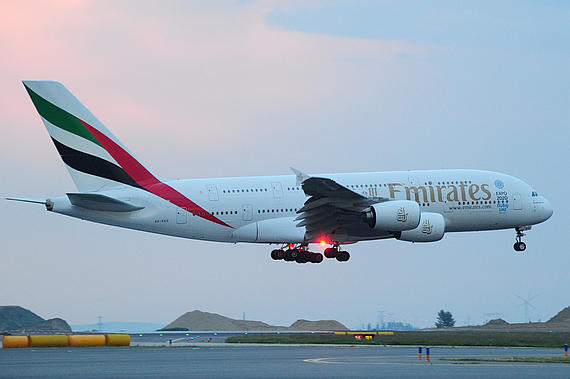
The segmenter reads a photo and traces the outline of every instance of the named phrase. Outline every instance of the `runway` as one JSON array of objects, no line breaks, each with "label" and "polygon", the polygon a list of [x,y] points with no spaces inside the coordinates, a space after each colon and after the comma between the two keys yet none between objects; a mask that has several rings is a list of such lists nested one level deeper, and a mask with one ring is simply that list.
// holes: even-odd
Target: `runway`
[{"label": "runway", "polygon": [[431,349],[431,362],[417,359],[417,347],[385,347],[381,346],[365,347],[335,346],[241,345],[199,343],[182,347],[140,347],[118,348],[103,347],[85,348],[0,349],[0,377],[33,377],[46,378],[59,377],[212,377],[216,378],[231,377],[287,377],[291,378],[312,377],[344,378],[349,377],[363,378],[368,377],[412,377],[429,378],[446,376],[455,377],[490,377],[513,378],[546,376],[552,378],[568,378],[570,374],[570,364],[496,363],[463,364],[439,360],[444,357],[558,356],[562,354],[560,349],[514,348],[456,348],[436,347]]}]

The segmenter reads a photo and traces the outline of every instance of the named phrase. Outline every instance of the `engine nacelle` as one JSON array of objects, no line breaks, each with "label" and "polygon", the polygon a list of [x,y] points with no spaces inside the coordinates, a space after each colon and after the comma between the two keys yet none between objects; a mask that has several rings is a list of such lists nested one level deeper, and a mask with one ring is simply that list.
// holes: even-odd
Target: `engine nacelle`
[{"label": "engine nacelle", "polygon": [[419,204],[413,201],[405,200],[395,200],[374,204],[365,212],[365,216],[370,227],[375,230],[382,231],[398,232],[413,229],[417,227],[419,223],[421,213]]},{"label": "engine nacelle", "polygon": [[421,214],[420,222],[416,229],[403,231],[396,236],[399,240],[413,242],[433,242],[441,240],[443,238],[445,230],[445,220],[443,216],[438,213],[425,212]]}]

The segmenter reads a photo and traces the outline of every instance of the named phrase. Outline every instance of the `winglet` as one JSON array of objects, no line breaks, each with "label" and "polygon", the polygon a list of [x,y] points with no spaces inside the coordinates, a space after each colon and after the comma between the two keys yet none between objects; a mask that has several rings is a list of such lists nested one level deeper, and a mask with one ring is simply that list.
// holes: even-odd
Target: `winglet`
[{"label": "winglet", "polygon": [[294,173],[296,176],[296,184],[297,186],[302,184],[305,180],[309,179],[311,176],[296,169],[292,167],[289,168],[294,172]]}]

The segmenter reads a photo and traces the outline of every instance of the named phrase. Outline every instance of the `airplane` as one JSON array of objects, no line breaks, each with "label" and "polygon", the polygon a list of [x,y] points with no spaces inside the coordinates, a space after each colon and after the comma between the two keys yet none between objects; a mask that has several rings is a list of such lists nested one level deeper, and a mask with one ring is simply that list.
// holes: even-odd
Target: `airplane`
[{"label": "airplane", "polygon": [[416,242],[433,242],[441,240],[445,233],[507,229],[514,228],[516,233],[515,251],[520,252],[527,250],[522,238],[532,225],[546,221],[554,213],[551,204],[526,183],[510,175],[491,171],[458,169],[324,174],[310,175],[293,168],[292,175],[175,180],[162,180],[152,173],[61,83],[53,81],[23,81],[24,86],[78,190],[58,197],[44,199],[6,198],[10,200],[44,204],[48,211],[103,224],[185,238],[232,243],[261,243],[278,245],[271,253],[271,259],[302,263],[321,263],[324,254],[309,251],[309,244],[325,245],[324,256],[344,263],[351,257],[343,246],[362,241],[394,238],[401,241]]}]

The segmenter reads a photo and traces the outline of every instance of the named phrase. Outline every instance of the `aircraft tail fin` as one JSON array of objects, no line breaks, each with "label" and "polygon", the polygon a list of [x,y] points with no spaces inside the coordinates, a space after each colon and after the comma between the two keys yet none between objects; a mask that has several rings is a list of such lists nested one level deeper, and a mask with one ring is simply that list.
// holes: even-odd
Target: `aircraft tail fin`
[{"label": "aircraft tail fin", "polygon": [[53,81],[22,81],[49,134],[68,170],[79,192],[88,192],[99,191],[127,185],[140,188],[158,182],[155,176],[150,173],[106,127],[61,83]]}]

